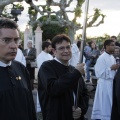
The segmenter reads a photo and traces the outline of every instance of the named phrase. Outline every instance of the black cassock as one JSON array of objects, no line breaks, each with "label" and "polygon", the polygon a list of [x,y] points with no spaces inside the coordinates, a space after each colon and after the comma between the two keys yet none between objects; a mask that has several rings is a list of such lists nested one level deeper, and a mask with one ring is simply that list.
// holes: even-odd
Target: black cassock
[{"label": "black cassock", "polygon": [[[43,120],[73,120],[72,115],[72,107],[74,104],[73,91],[76,92],[75,89],[77,86],[78,80],[81,76],[80,72],[72,67],[73,66],[66,66],[62,64],[55,60],[51,60],[43,63],[40,68],[38,75],[38,93],[41,107],[43,115]],[[84,115],[87,109],[88,97],[88,96],[85,92],[85,91],[82,81],[80,84],[82,88],[83,91],[81,95],[86,96],[79,100],[81,100],[83,99],[82,105],[79,106],[82,108],[83,112]],[[83,104],[84,105],[84,109],[83,107]],[[79,119],[82,120],[84,119]]]},{"label": "black cassock", "polygon": [[113,103],[111,116],[111,120],[120,120],[120,66],[115,76],[113,83]]},{"label": "black cassock", "polygon": [[0,120],[36,120],[36,116],[34,104],[33,100],[32,93],[30,86],[30,81],[28,73],[26,69],[23,65],[16,61],[12,61],[12,62],[11,66],[5,67],[0,67]]}]

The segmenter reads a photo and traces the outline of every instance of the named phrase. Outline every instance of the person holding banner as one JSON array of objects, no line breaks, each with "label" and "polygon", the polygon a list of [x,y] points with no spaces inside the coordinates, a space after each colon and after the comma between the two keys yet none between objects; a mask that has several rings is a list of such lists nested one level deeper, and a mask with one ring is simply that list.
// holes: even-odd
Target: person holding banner
[{"label": "person holding banner", "polygon": [[[79,80],[79,78],[82,83],[82,79],[80,79],[84,73],[84,65],[83,63],[79,64],[74,68],[74,67],[68,64],[69,60],[71,57],[71,44],[70,39],[67,35],[63,34],[61,34],[55,36],[52,41],[52,45],[55,57],[53,60],[46,61],[42,64],[38,73],[38,94],[42,112],[44,120],[73,120],[81,117],[81,116],[87,108],[83,107],[85,108],[83,109],[79,107],[74,107],[74,103],[76,92],[78,80]],[[84,104],[86,107],[88,103],[88,97],[86,92],[85,91],[85,87],[80,84],[82,86],[80,90],[81,90],[80,95],[81,97],[83,94],[83,90],[84,92],[84,96],[86,96],[87,101],[86,99],[82,97],[80,100],[84,99],[81,106]],[[85,119],[80,119],[83,120]]]}]

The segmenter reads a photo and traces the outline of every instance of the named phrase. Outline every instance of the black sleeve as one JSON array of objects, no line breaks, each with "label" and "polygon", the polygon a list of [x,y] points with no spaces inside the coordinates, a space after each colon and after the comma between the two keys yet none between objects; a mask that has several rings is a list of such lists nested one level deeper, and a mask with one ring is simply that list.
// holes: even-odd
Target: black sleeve
[{"label": "black sleeve", "polygon": [[79,93],[78,91],[79,95],[78,102],[78,106],[80,107],[82,111],[82,115],[86,114],[87,111],[89,106],[89,96],[88,91],[85,84],[84,79],[81,77],[80,76],[79,83]]},{"label": "black sleeve", "polygon": [[26,78],[28,86],[28,87],[30,94],[30,98],[29,98],[31,102],[29,103],[31,103],[32,113],[33,119],[31,120],[37,120],[36,115],[35,107],[33,97],[32,91],[30,83],[30,77],[28,72],[26,68],[25,67]]},{"label": "black sleeve", "polygon": [[[74,68],[73,72],[64,73],[63,75],[59,76],[57,76],[57,74],[53,67],[54,66],[48,63],[49,62],[44,62],[40,68],[39,72],[38,73],[38,91],[40,87],[43,87],[49,95],[55,96],[63,93],[67,91],[68,90],[73,88],[76,83],[77,85],[78,80],[81,75],[79,71],[75,69]],[[59,70],[56,72],[60,71],[58,67],[57,69]]]},{"label": "black sleeve", "polygon": [[119,116],[120,114],[120,67],[117,72],[115,77],[114,81],[113,85],[114,83],[114,87],[113,90],[114,88],[113,96],[115,96],[117,104]]}]

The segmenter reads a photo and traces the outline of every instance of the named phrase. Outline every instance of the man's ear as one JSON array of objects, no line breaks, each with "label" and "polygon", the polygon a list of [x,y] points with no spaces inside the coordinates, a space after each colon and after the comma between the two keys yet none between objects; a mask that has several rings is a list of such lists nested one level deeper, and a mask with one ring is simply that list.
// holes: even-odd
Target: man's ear
[{"label": "man's ear", "polygon": [[56,53],[56,49],[52,48],[52,52],[53,52],[55,56]]}]

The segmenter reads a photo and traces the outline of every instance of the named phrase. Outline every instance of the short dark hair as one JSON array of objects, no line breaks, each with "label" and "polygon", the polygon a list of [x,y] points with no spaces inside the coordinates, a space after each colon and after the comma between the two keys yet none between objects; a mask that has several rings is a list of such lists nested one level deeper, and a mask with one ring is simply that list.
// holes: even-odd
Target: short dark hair
[{"label": "short dark hair", "polygon": [[113,38],[117,39],[117,37],[115,36],[111,36],[111,38]]},{"label": "short dark hair", "polygon": [[56,47],[56,44],[62,43],[64,41],[69,42],[71,44],[70,38],[65,34],[60,34],[56,35],[55,37],[53,37],[52,42],[52,46],[55,50]]},{"label": "short dark hair", "polygon": [[42,50],[46,50],[44,49],[49,46],[50,44],[51,46],[51,43],[46,41],[45,40],[42,44]]},{"label": "short dark hair", "polygon": [[108,40],[105,40],[104,45],[104,49],[106,49],[106,46],[110,45],[113,41],[114,43],[114,41],[110,39],[106,39]]},{"label": "short dark hair", "polygon": [[10,19],[6,18],[0,18],[0,29],[4,28],[17,29],[19,32],[18,26],[16,22]]},{"label": "short dark hair", "polygon": [[16,22],[10,19],[6,18],[0,18],[0,29],[5,28],[18,29],[18,26]]}]

